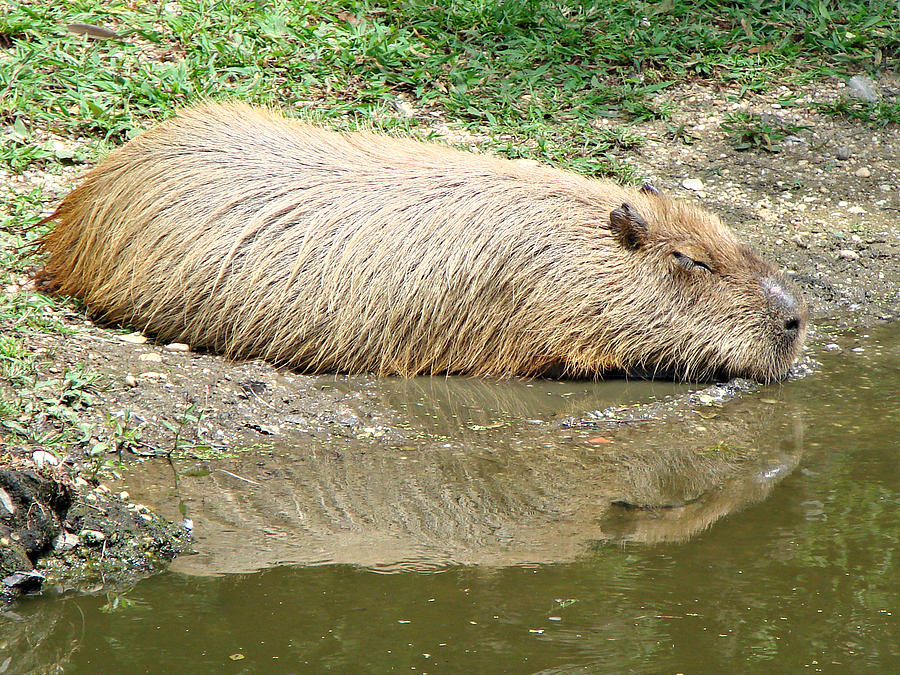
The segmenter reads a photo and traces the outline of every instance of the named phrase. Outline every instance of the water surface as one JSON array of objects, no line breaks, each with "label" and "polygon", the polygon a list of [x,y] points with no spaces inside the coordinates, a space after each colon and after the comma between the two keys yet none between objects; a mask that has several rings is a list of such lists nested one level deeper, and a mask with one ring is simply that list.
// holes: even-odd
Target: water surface
[{"label": "water surface", "polygon": [[128,480],[132,495],[178,518],[180,507],[196,522],[198,555],[181,557],[171,571],[142,582],[120,595],[41,597],[21,604],[3,621],[0,672],[166,673],[425,672],[530,673],[899,672],[900,653],[897,616],[900,483],[896,466],[900,417],[900,331],[889,325],[864,337],[843,336],[841,352],[822,352],[822,368],[809,378],[770,387],[696,415],[649,424],[605,424],[592,429],[565,429],[557,420],[599,408],[682,392],[684,388],[648,383],[567,383],[420,380],[377,385],[384,404],[396,410],[408,440],[398,444],[362,438],[337,444],[309,442],[216,463],[149,464]]}]

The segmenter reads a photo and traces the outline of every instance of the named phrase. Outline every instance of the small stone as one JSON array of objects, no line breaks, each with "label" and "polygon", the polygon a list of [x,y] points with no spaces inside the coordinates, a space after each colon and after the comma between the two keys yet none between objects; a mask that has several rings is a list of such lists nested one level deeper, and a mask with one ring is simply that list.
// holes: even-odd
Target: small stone
[{"label": "small stone", "polygon": [[695,191],[699,191],[703,190],[704,186],[700,179],[693,178],[689,178],[682,181],[682,187],[688,190]]},{"label": "small stone", "polygon": [[799,234],[796,234],[791,237],[791,241],[801,248],[805,249],[809,247],[809,243],[805,237]]},{"label": "small stone", "polygon": [[835,343],[829,343],[824,346],[825,351],[840,351],[840,348],[841,349],[839,345]]},{"label": "small stone", "polygon": [[123,501],[127,501],[128,500],[130,495],[127,491],[121,491],[118,495],[119,499]]},{"label": "small stone", "polygon": [[162,362],[162,357],[159,353],[152,352],[142,354],[138,357],[140,361],[158,363]]},{"label": "small stone", "polygon": [[53,540],[53,546],[54,550],[62,552],[68,551],[73,549],[79,545],[81,541],[77,535],[64,531]]},{"label": "small stone", "polygon": [[856,347],[854,348],[853,348],[849,351],[856,353],[861,353],[865,351],[863,347]]},{"label": "small stone", "polygon": [[132,344],[143,344],[147,342],[147,337],[138,332],[134,332],[132,333],[118,336],[118,339],[121,341]]},{"label": "small stone", "polygon": [[165,346],[166,351],[181,352],[190,352],[190,346],[184,343],[173,342]]},{"label": "small stone", "polygon": [[10,514],[15,514],[16,508],[9,494],[2,488],[0,488],[0,504],[6,512]]},{"label": "small stone", "polygon": [[138,384],[137,379],[131,374],[129,374],[124,377],[124,382],[127,387],[132,388],[136,387]]},{"label": "small stone", "polygon": [[58,458],[54,455],[46,451],[39,450],[32,453],[32,459],[37,467],[41,468],[46,465],[53,466],[57,466],[59,462]]},{"label": "small stone", "polygon": [[35,571],[17,571],[12,574],[2,579],[2,584],[10,588],[14,588],[23,593],[33,592],[40,589],[45,577],[41,574]]},{"label": "small stone", "polygon": [[847,161],[852,155],[852,154],[849,148],[845,146],[841,146],[843,147],[838,148],[836,152],[836,156],[838,160]]},{"label": "small stone", "polygon": [[140,513],[139,515],[141,519],[147,522],[152,522],[153,518],[152,515],[145,513]]},{"label": "small stone", "polygon": [[865,167],[861,167],[855,171],[855,176],[862,178],[867,178],[871,176],[871,171]]},{"label": "small stone", "polygon": [[842,249],[838,252],[838,256],[843,259],[852,260],[857,260],[860,258],[859,254],[855,251],[851,249]]},{"label": "small stone", "polygon": [[395,107],[399,113],[405,117],[411,118],[415,117],[416,112],[414,107],[408,102],[402,99],[398,98],[394,103]]},{"label": "small stone", "polygon": [[865,209],[857,205],[853,205],[847,209],[848,213],[857,215],[861,215],[866,213]]}]

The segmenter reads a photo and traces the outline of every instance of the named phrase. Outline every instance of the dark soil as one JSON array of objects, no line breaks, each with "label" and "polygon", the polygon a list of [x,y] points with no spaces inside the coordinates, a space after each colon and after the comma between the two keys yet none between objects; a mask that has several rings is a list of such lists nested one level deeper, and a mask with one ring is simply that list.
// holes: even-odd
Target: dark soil
[{"label": "dark soil", "polygon": [[107,587],[141,577],[165,567],[186,545],[190,531],[163,520],[145,507],[127,502],[127,494],[113,495],[104,487],[91,487],[84,479],[71,479],[71,467],[37,467],[8,455],[0,460],[0,587],[0,598],[6,600],[50,586],[57,590]]}]

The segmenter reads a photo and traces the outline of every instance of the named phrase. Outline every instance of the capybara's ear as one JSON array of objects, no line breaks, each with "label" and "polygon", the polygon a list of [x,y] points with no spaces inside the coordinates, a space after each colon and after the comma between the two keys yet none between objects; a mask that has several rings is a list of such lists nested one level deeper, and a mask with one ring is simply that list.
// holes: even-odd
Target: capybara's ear
[{"label": "capybara's ear", "polygon": [[649,227],[647,222],[630,204],[624,203],[619,207],[610,212],[610,231],[618,242],[625,248],[629,250],[636,250],[640,248],[647,242]]},{"label": "capybara's ear", "polygon": [[640,190],[641,193],[657,196],[661,195],[661,191],[656,187],[648,181],[644,181],[641,185]]}]

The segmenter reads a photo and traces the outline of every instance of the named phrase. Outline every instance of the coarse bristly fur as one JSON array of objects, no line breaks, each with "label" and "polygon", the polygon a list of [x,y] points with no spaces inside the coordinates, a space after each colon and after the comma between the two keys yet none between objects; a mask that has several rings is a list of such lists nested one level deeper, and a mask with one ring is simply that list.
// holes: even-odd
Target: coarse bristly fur
[{"label": "coarse bristly fur", "polygon": [[56,292],[81,298],[91,313],[109,322],[130,325],[166,341],[180,341],[235,357],[258,357],[306,371],[413,375],[443,373],[596,376],[612,371],[696,378],[735,374],[766,381],[780,377],[797,357],[805,333],[806,307],[788,281],[739,242],[715,215],[660,195],[558,170],[370,133],[337,133],[243,104],[208,104],[185,111],[122,146],[88,174],[51,215],[57,225],[40,243],[47,256],[42,277]]}]

